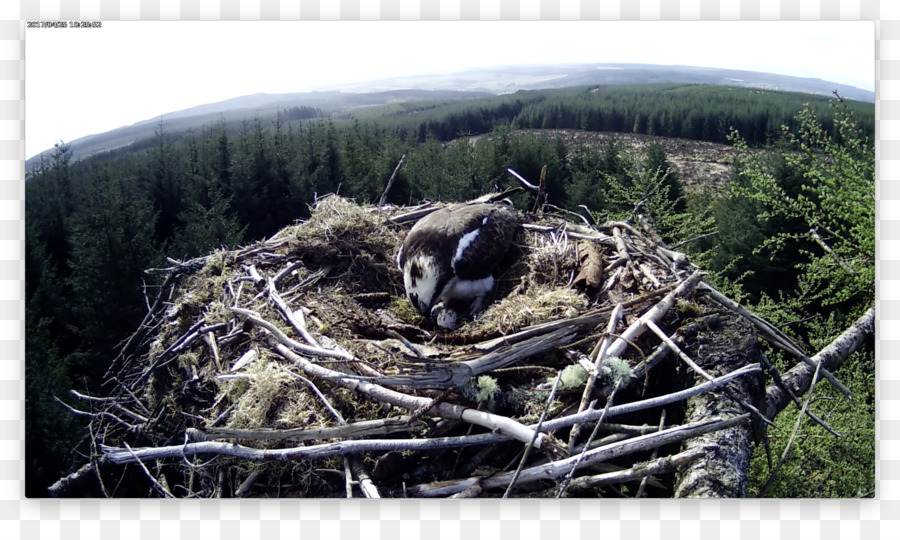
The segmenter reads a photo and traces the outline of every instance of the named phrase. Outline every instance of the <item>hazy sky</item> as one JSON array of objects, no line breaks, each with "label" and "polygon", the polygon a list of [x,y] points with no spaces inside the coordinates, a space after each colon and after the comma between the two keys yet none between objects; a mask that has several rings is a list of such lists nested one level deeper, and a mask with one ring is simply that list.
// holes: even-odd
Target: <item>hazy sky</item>
[{"label": "hazy sky", "polygon": [[874,22],[742,21],[603,22],[587,21],[481,22],[361,21],[261,22],[104,21],[100,29],[27,29],[26,34],[26,157],[30,157],[61,140],[70,141],[186,108],[248,94],[300,91],[347,82],[481,66],[538,63],[616,62],[703,66],[761,71],[823,79],[874,91]]}]

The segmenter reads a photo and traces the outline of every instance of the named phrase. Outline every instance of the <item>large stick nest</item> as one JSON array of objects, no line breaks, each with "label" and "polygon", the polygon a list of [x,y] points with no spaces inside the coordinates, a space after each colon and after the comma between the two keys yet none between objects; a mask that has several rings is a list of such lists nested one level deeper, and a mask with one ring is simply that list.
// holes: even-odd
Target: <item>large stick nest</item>
[{"label": "large stick nest", "polygon": [[[592,227],[552,216],[521,215],[523,225],[511,254],[499,270],[495,298],[481,316],[452,333],[443,333],[417,315],[405,298],[394,255],[415,219],[440,206],[436,203],[413,208],[361,206],[335,195],[317,201],[309,220],[283,230],[264,242],[159,269],[165,279],[146,319],[109,370],[110,397],[96,402],[90,428],[104,467],[116,469],[124,463],[147,482],[147,494],[182,497],[251,496],[343,497],[350,493],[388,497],[466,495],[501,496],[514,479],[515,496],[593,495],[614,496],[639,492],[668,497],[680,490],[678,472],[690,464],[714,459],[715,447],[689,445],[700,434],[729,429],[748,431],[761,387],[752,326],[722,320],[722,308],[694,287],[710,289],[682,255],[664,248],[651,230],[619,222]],[[734,494],[741,494],[746,479],[737,478]],[[693,387],[702,400],[680,392]]]}]

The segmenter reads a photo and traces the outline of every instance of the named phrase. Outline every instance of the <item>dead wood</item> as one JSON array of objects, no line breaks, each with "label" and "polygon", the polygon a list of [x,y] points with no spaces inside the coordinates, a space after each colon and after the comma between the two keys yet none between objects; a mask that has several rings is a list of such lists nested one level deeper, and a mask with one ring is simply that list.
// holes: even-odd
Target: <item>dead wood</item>
[{"label": "dead wood", "polygon": [[573,284],[578,287],[583,287],[589,289],[601,289],[603,282],[603,261],[599,249],[592,243],[586,241],[582,241],[577,244],[578,252],[578,257],[580,266],[578,274],[574,278]]},{"label": "dead wood", "polygon": [[804,394],[810,387],[816,370],[815,365],[821,364],[822,376],[826,369],[835,370],[868,339],[874,337],[875,310],[873,305],[857,321],[837,338],[819,352],[811,359],[815,366],[810,366],[804,362],[793,367],[782,375],[778,384],[772,383],[766,389],[765,413],[769,418],[773,418],[791,402],[791,396],[787,389],[796,396]]},{"label": "dead wood", "polygon": [[406,154],[403,154],[400,159],[397,165],[393,171],[387,183],[385,188],[378,201],[378,205],[381,206],[385,204],[386,199],[387,195],[390,191],[393,185],[398,172],[405,162],[406,158]]},{"label": "dead wood", "polygon": [[[790,401],[781,388],[802,392],[806,363],[790,371],[764,395],[757,331],[804,356],[799,347],[740,310],[721,312],[721,299],[703,281],[703,273],[652,233],[619,221],[596,226],[577,216],[578,224],[547,213],[523,217],[514,255],[498,272],[496,296],[481,316],[450,334],[439,332],[407,302],[394,255],[414,221],[444,205],[433,201],[416,207],[364,206],[333,196],[317,200],[309,220],[287,228],[261,242],[152,270],[164,276],[145,318],[111,366],[104,396],[73,395],[79,406],[62,405],[89,420],[94,444],[91,463],[54,485],[53,495],[65,495],[68,485],[88,480],[99,462],[111,468],[134,462],[147,493],[174,497],[275,496],[329,497],[364,496],[528,496],[557,493],[615,495],[623,483],[650,496],[740,496],[745,493],[747,465],[754,438],[765,425],[744,411],[761,409],[770,418]],[[831,352],[823,351],[813,359],[832,370]],[[509,191],[479,198],[498,201]],[[856,334],[867,335],[871,325],[862,324]],[[542,186],[522,183],[539,194]]]},{"label": "dead wood", "polygon": [[[701,448],[713,448],[706,460],[693,463],[677,472],[675,492],[676,497],[744,497],[747,487],[747,473],[753,448],[753,426],[749,422],[735,425],[724,430],[708,433],[688,441],[683,445],[686,451]],[[741,318],[734,316],[711,328],[704,342],[694,341],[688,344],[687,353],[696,360],[698,367],[713,376],[725,374],[751,362],[758,362],[760,354],[758,341],[752,327]],[[715,415],[721,418],[732,418],[746,416],[740,403],[759,403],[763,395],[763,382],[759,376],[739,378],[727,386],[687,399],[686,421],[693,422]],[[706,378],[701,373],[691,372],[688,377],[698,381]]]}]

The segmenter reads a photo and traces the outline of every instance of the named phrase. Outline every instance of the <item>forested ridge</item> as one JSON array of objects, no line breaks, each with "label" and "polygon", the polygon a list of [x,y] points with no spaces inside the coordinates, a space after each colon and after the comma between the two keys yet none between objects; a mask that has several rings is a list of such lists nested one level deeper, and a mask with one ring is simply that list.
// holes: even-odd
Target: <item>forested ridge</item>
[{"label": "forested ridge", "polygon": [[[76,161],[64,142],[26,179],[26,493],[38,497],[61,475],[84,462],[90,435],[84,432],[85,421],[62,408],[54,399],[70,402],[69,389],[102,396],[107,367],[119,348],[142,319],[157,281],[144,270],[165,265],[166,258],[185,259],[267,237],[309,214],[308,205],[320,196],[336,192],[364,203],[377,201],[402,155],[407,157],[386,200],[393,204],[471,199],[486,192],[514,185],[508,167],[534,181],[547,166],[547,203],[596,222],[632,217],[637,205],[670,244],[687,241],[685,249],[727,289],[786,325],[785,330],[810,345],[826,342],[874,302],[874,110],[871,105],[747,89],[685,85],[652,85],[616,88],[582,88],[527,92],[463,102],[405,103],[324,119],[321,111],[300,110],[237,124],[219,123],[188,132],[170,133],[161,122],[154,138],[125,149]],[[874,362],[872,350],[855,355],[849,376],[855,395],[853,403],[823,401],[854,435],[818,446],[812,462],[797,463],[791,490],[774,493],[786,496],[859,496],[874,488]],[[726,192],[685,191],[661,144],[655,140],[636,150],[615,137],[616,132],[726,142],[735,146],[732,180]],[[576,146],[519,130],[561,128],[610,132],[602,146]],[[823,492],[812,492],[806,467],[820,472],[852,448],[856,464],[820,480]],[[531,194],[519,194],[517,207],[531,208]]]},{"label": "forested ridge", "polygon": [[[404,140],[414,138],[421,142],[430,134],[443,141],[452,140],[463,134],[481,134],[506,124],[515,129],[573,129],[641,134],[725,143],[732,128],[737,129],[750,144],[764,144],[779,134],[782,124],[796,129],[795,113],[806,103],[826,104],[827,98],[794,93],[721,86],[656,84],[602,87],[578,87],[553,90],[534,90],[475,100],[416,103],[400,103],[367,111],[346,113],[350,117],[378,117],[382,125],[395,127]],[[867,131],[874,131],[874,118],[869,104],[853,102],[848,104],[859,116],[860,127]],[[831,120],[826,107],[822,107],[826,126]]]}]

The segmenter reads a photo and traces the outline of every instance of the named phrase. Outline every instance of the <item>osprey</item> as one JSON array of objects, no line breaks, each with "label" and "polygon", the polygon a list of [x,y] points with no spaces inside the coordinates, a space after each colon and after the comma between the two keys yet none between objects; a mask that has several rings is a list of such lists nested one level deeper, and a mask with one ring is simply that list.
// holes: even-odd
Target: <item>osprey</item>
[{"label": "osprey", "polygon": [[510,200],[506,199],[499,203],[464,203],[452,205],[435,211],[417,222],[407,235],[397,254],[397,265],[403,272],[406,295],[416,310],[426,316],[430,315],[441,328],[453,330],[457,327],[461,317],[474,316],[482,309],[485,298],[495,287],[493,272],[512,244],[518,227],[518,218]]}]

